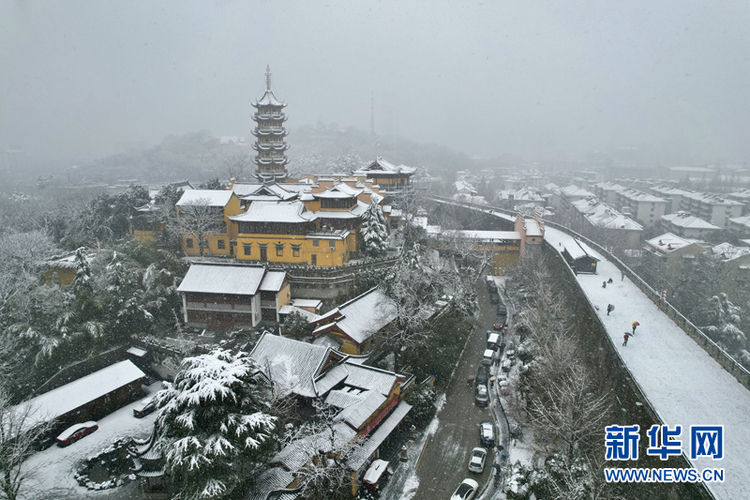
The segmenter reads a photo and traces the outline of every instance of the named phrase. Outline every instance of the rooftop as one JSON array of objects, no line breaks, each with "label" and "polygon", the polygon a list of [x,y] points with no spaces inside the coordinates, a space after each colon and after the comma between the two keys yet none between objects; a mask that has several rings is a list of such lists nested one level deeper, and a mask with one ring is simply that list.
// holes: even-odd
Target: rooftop
[{"label": "rooftop", "polygon": [[242,295],[255,295],[263,280],[266,273],[266,268],[259,266],[245,266],[217,264],[192,264],[186,275],[177,290],[184,292]]},{"label": "rooftop", "polygon": [[316,219],[315,214],[306,210],[302,201],[283,201],[279,202],[263,201],[255,201],[248,207],[247,211],[236,216],[230,217],[230,219],[237,222],[292,223],[302,223],[311,221]]},{"label": "rooftop", "polygon": [[665,233],[657,237],[646,241],[647,245],[661,253],[668,254],[672,252],[686,247],[696,242],[696,240],[682,238],[672,233]]},{"label": "rooftop", "polygon": [[177,206],[194,205],[204,205],[218,207],[225,207],[229,202],[234,193],[228,190],[188,190],[183,192],[182,196],[176,204]]},{"label": "rooftop", "polygon": [[721,230],[721,228],[717,226],[692,215],[688,212],[682,211],[662,216],[662,220],[667,221],[677,227],[693,229],[712,230]]}]

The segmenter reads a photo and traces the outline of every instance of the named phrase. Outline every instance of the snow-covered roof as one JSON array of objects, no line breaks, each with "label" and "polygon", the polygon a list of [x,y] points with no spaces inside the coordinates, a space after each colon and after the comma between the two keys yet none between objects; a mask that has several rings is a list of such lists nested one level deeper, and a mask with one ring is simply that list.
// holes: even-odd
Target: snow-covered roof
[{"label": "snow-covered roof", "polygon": [[503,200],[509,200],[513,197],[513,200],[518,202],[531,201],[544,201],[543,197],[535,190],[527,188],[522,188],[515,190],[502,190],[498,192],[498,199]]},{"label": "snow-covered roof", "polygon": [[454,182],[454,187],[456,191],[460,193],[464,192],[476,195],[477,191],[472,184],[464,180],[459,180]]},{"label": "snow-covered roof", "polygon": [[711,230],[719,231],[721,228],[717,226],[692,215],[688,212],[680,212],[663,215],[662,219],[677,227],[694,229]]},{"label": "snow-covered roof", "polygon": [[368,460],[378,448],[388,437],[391,433],[401,422],[412,408],[412,406],[402,400],[391,412],[388,416],[379,426],[375,432],[370,435],[360,448],[356,449],[352,456],[347,463],[352,470],[359,470]]},{"label": "snow-covered roof", "polygon": [[[336,319],[336,328],[356,342],[361,344],[396,318],[396,307],[394,302],[379,290],[374,288],[338,307],[341,316]],[[328,325],[324,325],[317,328],[313,333],[317,332],[322,333]]]},{"label": "snow-covered roof", "polygon": [[352,172],[352,175],[365,175],[368,173],[391,174],[402,174],[411,175],[416,171],[416,167],[409,167],[402,164],[397,166],[383,159],[382,157],[378,156],[376,160],[371,163],[367,166],[363,168]]},{"label": "snow-covered roof", "polygon": [[572,198],[570,197],[575,197],[584,198],[590,196],[595,196],[594,194],[587,190],[579,187],[575,185],[571,185],[561,189],[561,193],[567,197]]},{"label": "snow-covered roof", "polygon": [[266,268],[258,266],[246,266],[199,264],[192,264],[186,275],[177,290],[183,292],[241,295],[255,295],[266,273]]},{"label": "snow-covered roof", "polygon": [[315,212],[316,217],[320,219],[353,219],[361,216],[368,210],[368,204],[361,201],[357,200],[357,204],[353,206],[350,210],[320,210]]},{"label": "snow-covered roof", "polygon": [[627,188],[619,184],[609,181],[605,182],[601,182],[594,185],[595,187],[604,191],[614,191],[618,192],[627,189]]},{"label": "snow-covered roof", "polygon": [[[291,484],[295,479],[295,475],[291,472],[286,470],[282,467],[273,467],[262,472],[254,481],[252,481],[244,500],[266,500],[270,492],[285,488]],[[293,498],[297,497],[297,493],[293,493]],[[280,500],[275,497],[274,500]]]},{"label": "snow-covered roof", "polygon": [[654,238],[646,241],[647,245],[661,253],[667,254],[683,248],[696,242],[696,240],[682,238],[672,233],[668,232]]},{"label": "snow-covered roof", "polygon": [[493,231],[471,230],[442,230],[440,226],[431,226],[426,226],[427,234],[434,236],[444,235],[450,238],[455,237],[463,239],[479,241],[485,243],[501,243],[510,240],[516,240],[520,241],[521,237],[520,233],[516,231]]},{"label": "snow-covered roof", "polygon": [[750,216],[745,216],[743,217],[732,218],[728,219],[728,220],[734,224],[735,224],[749,228],[750,228]]},{"label": "snow-covered roof", "polygon": [[324,427],[318,434],[300,439],[288,445],[272,458],[270,463],[278,463],[291,472],[296,472],[309,462],[321,452],[329,452],[335,449],[342,449],[353,440],[358,432],[343,422],[337,422],[332,427],[334,428]]},{"label": "snow-covered roof", "polygon": [[750,248],[746,247],[741,247],[735,246],[727,242],[712,247],[712,253],[718,256],[725,261],[730,261],[750,254]]},{"label": "snow-covered roof", "polygon": [[23,411],[27,408],[31,408],[31,414],[26,423],[30,428],[42,422],[48,422],[135,381],[144,378],[145,374],[130,361],[126,360],[114,364],[24,402],[16,407],[18,411]]},{"label": "snow-covered roof", "polygon": [[229,190],[188,190],[183,192],[183,194],[180,199],[176,204],[177,206],[192,205],[203,205],[217,207],[225,207],[229,202],[234,193]]},{"label": "snow-covered roof", "polygon": [[576,239],[571,239],[564,242],[564,247],[567,252],[573,260],[577,260],[586,257],[592,258],[598,261],[599,260],[593,253],[589,247],[584,243]]},{"label": "snow-covered roof", "polygon": [[258,100],[252,103],[254,107],[270,105],[273,106],[278,106],[285,107],[287,104],[277,99],[274,94],[269,88],[264,93],[262,97]]},{"label": "snow-covered roof", "polygon": [[256,201],[251,204],[246,212],[229,218],[237,222],[268,222],[291,223],[302,223],[311,221],[316,218],[315,214],[306,210],[303,203],[298,201],[270,202],[266,201]]},{"label": "snow-covered roof", "polygon": [[526,229],[526,236],[539,237],[543,236],[540,225],[539,221],[533,218],[525,218],[524,222]]},{"label": "snow-covered roof", "polygon": [[355,429],[359,429],[375,412],[387,400],[387,396],[373,390],[362,392],[360,399],[343,409],[337,417],[347,423]]},{"label": "snow-covered roof", "polygon": [[315,198],[329,198],[342,199],[356,197],[360,195],[365,189],[355,189],[343,183],[337,183],[331,188],[327,188],[324,192],[312,193]]},{"label": "snow-covered roof", "polygon": [[684,197],[698,202],[712,205],[733,206],[743,206],[744,204],[738,201],[725,198],[713,193],[693,192],[689,192]]},{"label": "snow-covered roof", "polygon": [[289,189],[274,182],[262,184],[258,183],[236,183],[232,186],[232,190],[240,199],[252,201],[259,199],[267,198],[277,200],[287,200],[292,199],[298,196],[299,189]]},{"label": "snow-covered roof", "polygon": [[[312,313],[304,309],[290,305],[284,305],[279,308],[279,315],[286,315],[291,314],[295,312],[303,316],[308,322],[312,322],[317,320],[321,317],[314,313]],[[330,346],[335,348],[338,346]]]},{"label": "snow-covered roof", "polygon": [[267,291],[276,292],[280,291],[286,278],[286,272],[282,271],[268,271],[263,278],[259,288],[262,291]]},{"label": "snow-covered roof", "polygon": [[250,354],[250,356],[265,373],[270,368],[269,375],[277,390],[283,395],[291,393],[310,398],[319,396],[316,390],[313,381],[323,368],[325,363],[332,354],[332,349],[287,338],[264,333]]},{"label": "snow-covered roof", "polygon": [[648,203],[666,203],[666,200],[660,197],[641,191],[631,188],[625,188],[625,189],[618,191],[622,196],[631,201],[643,202]]},{"label": "snow-covered roof", "polygon": [[317,299],[309,299],[297,298],[292,300],[291,304],[297,307],[306,308],[304,307],[319,309],[322,305],[322,301]]},{"label": "snow-covered roof", "polygon": [[636,231],[642,231],[643,227],[633,220],[606,204],[600,202],[596,197],[590,197],[574,202],[573,206],[587,218],[592,225],[609,229],[620,229]]}]

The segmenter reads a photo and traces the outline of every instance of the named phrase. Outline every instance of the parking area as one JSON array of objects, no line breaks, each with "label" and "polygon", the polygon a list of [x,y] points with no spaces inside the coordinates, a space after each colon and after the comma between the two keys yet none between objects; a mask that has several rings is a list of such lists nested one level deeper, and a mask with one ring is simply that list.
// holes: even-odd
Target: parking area
[{"label": "parking area", "polygon": [[[78,485],[74,475],[80,463],[97,454],[114,444],[118,439],[131,437],[146,438],[152,433],[155,416],[154,412],[140,419],[133,416],[133,409],[139,404],[139,400],[123,407],[98,421],[99,429],[62,449],[55,444],[35,454],[24,463],[25,470],[29,471],[29,478],[23,487],[24,497],[34,500],[54,498],[59,499],[93,497],[101,499],[130,498],[141,498],[136,481],[127,485],[104,491],[92,491]],[[153,394],[161,388],[161,381],[144,387],[147,395]]]}]

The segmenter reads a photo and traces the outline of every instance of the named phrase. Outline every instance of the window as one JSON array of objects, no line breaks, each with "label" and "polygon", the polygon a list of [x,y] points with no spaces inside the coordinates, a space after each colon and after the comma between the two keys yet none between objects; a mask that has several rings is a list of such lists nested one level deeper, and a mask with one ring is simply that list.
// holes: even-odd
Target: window
[{"label": "window", "polygon": [[277,244],[275,245],[276,251],[276,256],[283,256],[284,246],[283,244]]},{"label": "window", "polygon": [[244,243],[243,246],[243,253],[247,256],[249,256],[251,254],[252,248],[252,244],[250,243]]},{"label": "window", "polygon": [[336,244],[335,240],[329,240],[329,246],[331,249],[335,249],[336,245]]},{"label": "window", "polygon": [[319,245],[319,240],[313,240],[313,245],[314,247],[318,247]]},{"label": "window", "polygon": [[193,239],[191,238],[187,238],[186,241],[186,248],[190,248],[189,249],[193,248]]},{"label": "window", "polygon": [[221,250],[225,249],[225,240],[221,239],[219,240],[217,240],[217,248]]},{"label": "window", "polygon": [[291,245],[292,247],[293,256],[295,257],[299,257],[300,255],[300,249],[301,245]]}]

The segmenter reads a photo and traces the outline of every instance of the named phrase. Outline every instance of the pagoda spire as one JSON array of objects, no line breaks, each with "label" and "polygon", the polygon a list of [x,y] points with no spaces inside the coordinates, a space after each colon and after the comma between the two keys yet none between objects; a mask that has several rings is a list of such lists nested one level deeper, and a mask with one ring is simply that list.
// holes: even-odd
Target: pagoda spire
[{"label": "pagoda spire", "polygon": [[257,109],[253,116],[256,126],[252,132],[256,139],[253,149],[257,150],[257,156],[252,160],[257,166],[256,177],[263,182],[287,179],[288,173],[286,167],[288,161],[285,152],[288,148],[284,139],[287,134],[284,124],[287,118],[283,111],[286,104],[276,98],[271,88],[272,83],[270,65],[266,67],[266,90],[260,99],[251,104]]}]

